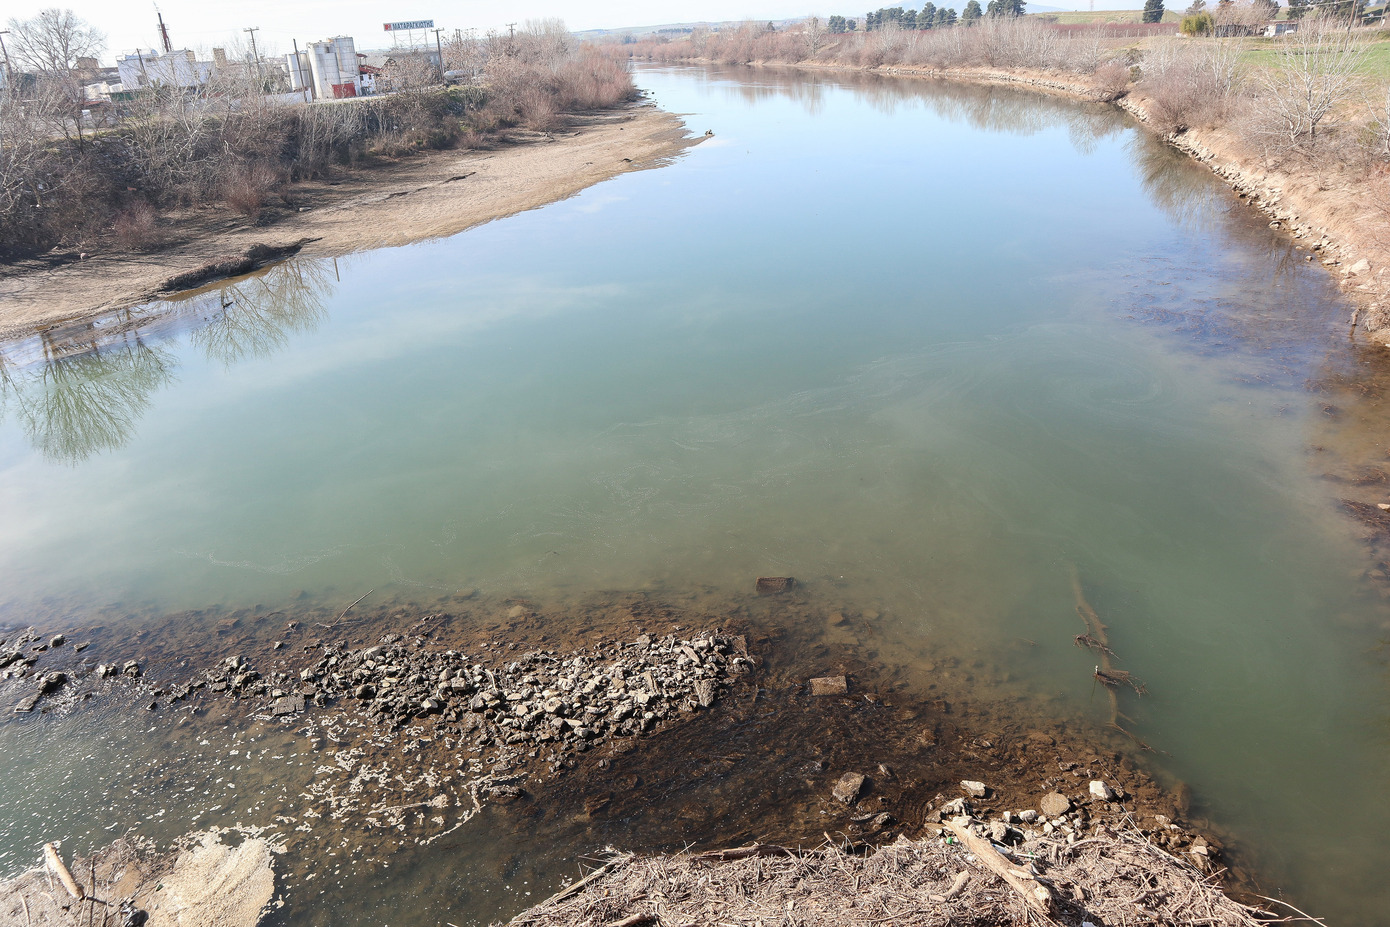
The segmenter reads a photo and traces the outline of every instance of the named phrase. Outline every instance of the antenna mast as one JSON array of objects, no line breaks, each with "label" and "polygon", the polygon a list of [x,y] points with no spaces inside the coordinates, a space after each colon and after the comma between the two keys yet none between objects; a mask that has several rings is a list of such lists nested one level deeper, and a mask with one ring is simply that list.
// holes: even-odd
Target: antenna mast
[{"label": "antenna mast", "polygon": [[172,46],[167,27],[162,18],[162,14],[156,4],[155,8],[157,13],[159,27],[164,53],[168,54],[172,52]]}]

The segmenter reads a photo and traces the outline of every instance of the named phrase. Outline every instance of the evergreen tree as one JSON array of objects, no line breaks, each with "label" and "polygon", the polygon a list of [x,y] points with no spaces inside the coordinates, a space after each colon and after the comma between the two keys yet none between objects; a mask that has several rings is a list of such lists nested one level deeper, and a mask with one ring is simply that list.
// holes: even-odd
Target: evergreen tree
[{"label": "evergreen tree", "polygon": [[1165,11],[1163,0],[1146,0],[1142,16],[1142,22],[1147,23],[1158,23],[1162,21]]},{"label": "evergreen tree", "polygon": [[957,23],[957,14],[954,8],[938,8],[934,28],[945,28],[953,26]]},{"label": "evergreen tree", "polygon": [[918,30],[924,30],[933,28],[936,22],[937,10],[935,4],[931,2],[926,2],[917,16],[916,22]]},{"label": "evergreen tree", "polygon": [[978,0],[970,0],[965,6],[960,16],[961,23],[968,26],[976,24],[979,20],[983,18],[983,12]]},{"label": "evergreen tree", "polygon": [[1277,0],[1252,0],[1252,7],[1262,19],[1269,20],[1275,19],[1278,13],[1279,7]]},{"label": "evergreen tree", "polygon": [[1288,0],[1287,5],[1287,16],[1289,20],[1298,21],[1309,11],[1311,5],[1309,0]]},{"label": "evergreen tree", "polygon": [[1206,0],[1193,0],[1190,6],[1185,10],[1185,15],[1190,16],[1194,16],[1202,12],[1206,6]]},{"label": "evergreen tree", "polygon": [[992,17],[1016,17],[1024,15],[1025,0],[989,0],[986,14]]}]

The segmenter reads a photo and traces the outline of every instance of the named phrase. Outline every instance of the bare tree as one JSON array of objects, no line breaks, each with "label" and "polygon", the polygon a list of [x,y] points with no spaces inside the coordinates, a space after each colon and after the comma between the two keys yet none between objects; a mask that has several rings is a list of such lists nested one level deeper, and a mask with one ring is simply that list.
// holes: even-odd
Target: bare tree
[{"label": "bare tree", "polygon": [[1278,146],[1287,149],[1310,148],[1317,144],[1319,130],[1338,105],[1345,103],[1357,86],[1359,70],[1366,56],[1366,47],[1360,36],[1333,19],[1317,16],[1303,21],[1299,30],[1283,38],[1277,65],[1261,70],[1257,80],[1260,93],[1259,108],[1269,124],[1269,132],[1278,136]]},{"label": "bare tree", "polygon": [[9,19],[8,28],[13,37],[13,56],[22,69],[31,71],[35,78],[35,98],[52,132],[76,140],[80,149],[83,144],[82,126],[84,96],[81,76],[76,69],[79,57],[96,57],[104,47],[105,35],[68,11],[50,7],[29,20]]},{"label": "bare tree", "polygon": [[67,74],[75,70],[78,57],[96,57],[105,48],[105,35],[74,15],[72,11],[48,8],[29,20],[9,19],[8,27],[12,34],[12,54],[22,68],[40,74]]},{"label": "bare tree", "polygon": [[818,16],[811,16],[802,23],[801,39],[805,47],[808,57],[815,58],[820,51],[826,47],[829,33],[826,26]]}]

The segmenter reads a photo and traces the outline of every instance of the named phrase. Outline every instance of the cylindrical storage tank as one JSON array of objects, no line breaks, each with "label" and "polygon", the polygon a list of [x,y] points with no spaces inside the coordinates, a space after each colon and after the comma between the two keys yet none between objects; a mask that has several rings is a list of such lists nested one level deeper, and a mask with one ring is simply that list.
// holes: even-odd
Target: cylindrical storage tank
[{"label": "cylindrical storage tank", "polygon": [[337,58],[333,47],[328,41],[310,44],[311,69],[316,89],[320,98],[331,99],[337,97],[334,88],[341,84],[342,80],[337,64]]},{"label": "cylindrical storage tank", "polygon": [[332,40],[335,51],[341,81],[350,81],[358,75],[358,60],[356,55],[354,42],[351,37],[341,36]]},{"label": "cylindrical storage tank", "polygon": [[308,85],[311,76],[307,73],[305,57],[304,53],[297,53],[292,52],[285,55],[291,91],[303,91]]}]

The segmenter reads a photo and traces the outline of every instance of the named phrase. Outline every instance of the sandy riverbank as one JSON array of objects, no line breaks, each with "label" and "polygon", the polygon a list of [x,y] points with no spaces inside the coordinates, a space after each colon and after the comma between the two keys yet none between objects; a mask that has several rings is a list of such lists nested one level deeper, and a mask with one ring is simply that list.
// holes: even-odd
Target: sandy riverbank
[{"label": "sandy riverbank", "polygon": [[157,251],[51,255],[0,267],[0,339],[59,322],[79,320],[153,299],[185,287],[168,285],[171,277],[198,277],[202,269],[217,262],[239,263],[248,270],[269,258],[297,250],[308,256],[326,257],[451,235],[484,223],[572,196],[585,188],[625,172],[661,166],[697,140],[688,138],[682,120],[647,103],[612,113],[574,118],[570,127],[550,134],[515,133],[489,150],[427,152],[409,158],[345,172],[340,176],[298,185],[287,191],[284,203],[266,209],[258,221],[246,219],[221,206],[175,215],[163,229],[166,245]]}]

